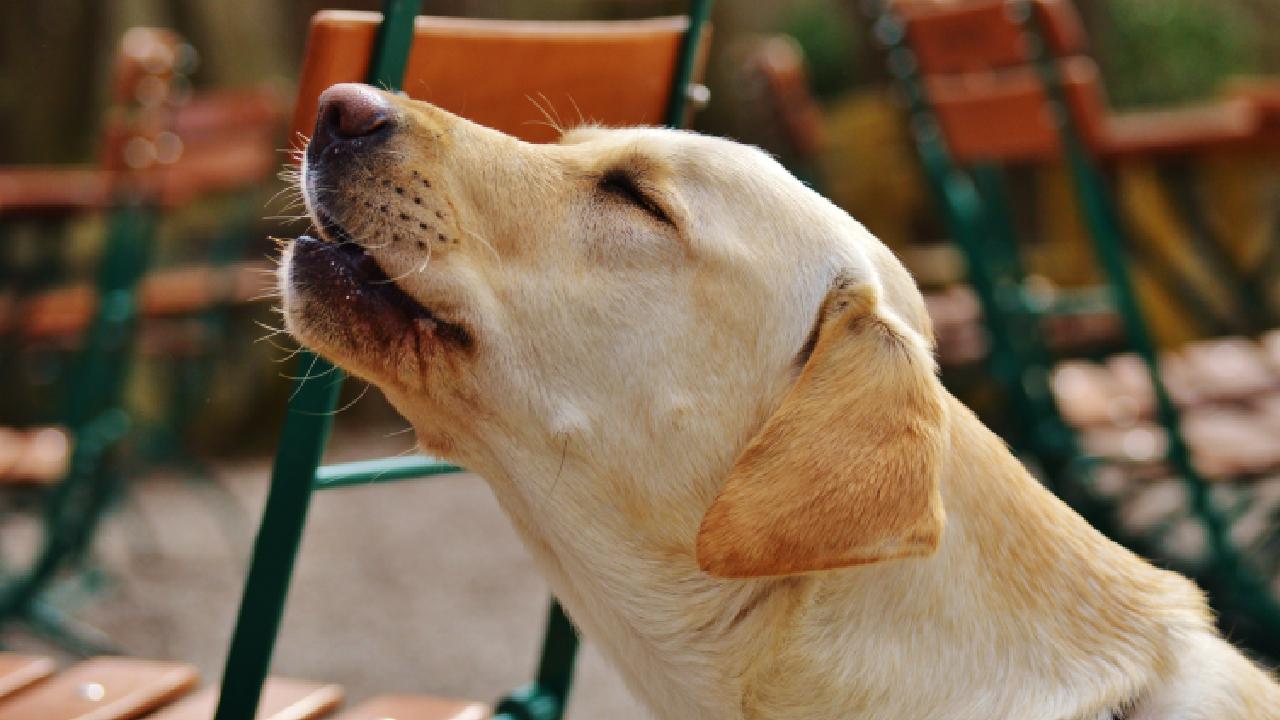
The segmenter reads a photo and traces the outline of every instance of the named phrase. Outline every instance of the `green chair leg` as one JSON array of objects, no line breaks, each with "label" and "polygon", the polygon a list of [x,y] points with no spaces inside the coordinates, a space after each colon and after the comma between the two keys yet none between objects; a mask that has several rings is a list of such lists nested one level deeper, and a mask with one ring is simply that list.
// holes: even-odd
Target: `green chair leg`
[{"label": "green chair leg", "polygon": [[98,306],[76,360],[62,416],[74,441],[67,474],[48,496],[44,514],[44,541],[35,561],[24,573],[8,581],[0,592],[0,622],[29,619],[38,600],[62,570],[84,556],[103,513],[107,510],[117,485],[112,468],[112,450],[129,429],[131,421],[121,406],[133,349],[137,311],[137,289],[148,266],[156,231],[156,218],[153,208],[129,199],[110,216],[97,282]]},{"label": "green chair leg", "polygon": [[[301,379],[289,406],[272,473],[270,490],[257,537],[235,629],[226,662],[215,720],[253,720],[266,679],[309,506],[315,476],[328,436],[341,385],[342,374],[335,369],[333,373],[311,380]],[[304,368],[328,370],[328,362],[304,352],[301,359]]]},{"label": "green chair leg", "polygon": [[559,720],[565,711],[579,640],[575,631],[559,603],[553,600],[549,612],[537,674],[534,682],[511,692],[496,705],[494,720]]},{"label": "green chair leg", "polygon": [[[273,470],[269,497],[264,511],[224,671],[215,720],[253,720],[266,679],[315,480],[344,377],[343,372],[313,353],[303,352],[298,360],[303,373],[290,403]],[[387,0],[371,59],[368,83],[391,89],[400,87],[412,39],[414,18],[422,0]]]}]

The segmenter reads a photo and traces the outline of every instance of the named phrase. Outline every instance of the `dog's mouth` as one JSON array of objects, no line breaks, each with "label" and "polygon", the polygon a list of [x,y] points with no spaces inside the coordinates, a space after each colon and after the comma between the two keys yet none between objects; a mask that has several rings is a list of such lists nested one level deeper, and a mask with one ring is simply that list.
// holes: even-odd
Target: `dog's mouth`
[{"label": "dog's mouth", "polygon": [[347,244],[358,246],[359,245],[347,230],[327,211],[322,207],[315,205],[312,213],[316,222],[316,226],[322,239],[340,246]]},{"label": "dog's mouth", "polygon": [[313,211],[318,237],[304,234],[294,240],[294,262],[307,266],[307,285],[314,288],[322,284],[334,303],[343,303],[360,312],[367,319],[382,318],[426,331],[435,336],[469,346],[471,342],[470,331],[460,323],[443,319],[403,290],[396,281],[390,278],[378,262],[353,235],[330,214],[318,206]]}]

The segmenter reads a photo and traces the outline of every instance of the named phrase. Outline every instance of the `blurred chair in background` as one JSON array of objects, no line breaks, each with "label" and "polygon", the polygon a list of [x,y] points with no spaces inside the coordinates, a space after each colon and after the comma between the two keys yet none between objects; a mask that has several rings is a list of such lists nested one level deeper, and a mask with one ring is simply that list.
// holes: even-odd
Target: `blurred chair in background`
[{"label": "blurred chair in background", "polygon": [[[1275,481],[1264,478],[1280,469],[1280,433],[1275,433],[1275,406],[1280,403],[1280,360],[1264,351],[1278,342],[1274,333],[1261,345],[1243,338],[1188,347],[1180,354],[1158,358],[1133,286],[1131,256],[1146,269],[1161,259],[1151,251],[1137,253],[1102,169],[1122,160],[1189,156],[1218,151],[1251,151],[1274,142],[1255,103],[1236,98],[1203,108],[1117,115],[1107,111],[1095,66],[1083,54],[1086,39],[1071,6],[1064,0],[902,0],[880,4],[874,32],[888,50],[889,67],[909,101],[911,129],[925,170],[952,233],[967,260],[969,278],[980,301],[991,340],[990,366],[1016,419],[1010,441],[1041,465],[1047,483],[1101,530],[1155,559],[1173,564],[1205,585],[1231,634],[1261,652],[1280,658],[1280,548]],[[1065,160],[1107,289],[1134,353],[1105,363],[1071,363],[1052,373],[1057,355],[1047,342],[1043,318],[1052,309],[1028,283],[1008,181],[1010,169]],[[1236,295],[1232,329],[1271,328],[1268,311],[1236,268],[1214,267],[1225,294]],[[1155,510],[1150,478],[1171,477],[1176,496]],[[1202,237],[1205,264],[1223,259]],[[1184,307],[1201,309],[1210,303],[1190,294]],[[1114,429],[1090,427],[1101,421]]]},{"label": "blurred chair in background", "polygon": [[764,99],[783,133],[782,141],[786,146],[784,157],[792,159],[787,164],[794,175],[821,193],[822,189],[818,169],[818,159],[827,140],[825,122],[816,98],[812,95],[803,51],[794,38],[786,35],[776,35],[763,38],[752,48],[745,61],[747,72],[758,76],[761,81]]},{"label": "blurred chair in background", "polygon": [[[5,354],[44,364],[67,354],[75,358],[52,379],[65,394],[42,428],[0,431],[0,482],[47,484],[42,543],[31,560],[9,569],[0,591],[0,622],[23,619],[70,647],[90,650],[101,641],[78,636],[41,597],[63,570],[78,564],[90,547],[96,525],[121,484],[119,443],[135,423],[126,409],[125,391],[138,343],[141,319],[189,317],[211,332],[197,344],[172,331],[143,334],[143,349],[177,366],[207,358],[214,345],[217,324],[227,305],[260,296],[268,280],[265,263],[246,265],[239,257],[249,227],[235,219],[204,265],[148,273],[161,216],[212,194],[258,189],[277,166],[275,147],[282,114],[276,96],[268,90],[231,91],[189,96],[185,77],[194,64],[194,51],[175,34],[164,29],[134,28],[126,33],[121,44],[98,168],[0,167],[0,221],[102,215],[106,230],[97,251],[96,283],[63,286],[38,271],[55,272],[47,252],[35,253],[39,263],[23,262],[22,248],[0,248],[13,261],[0,310],[0,330]],[[242,213],[246,219],[257,213],[251,203]]]},{"label": "blurred chair in background", "polygon": [[[0,716],[8,720],[133,720],[144,716],[150,720],[207,720],[213,715],[216,696],[207,691],[190,694],[199,679],[196,670],[187,664],[122,657],[97,657],[74,664],[58,673],[55,664],[47,658],[0,652]],[[256,720],[310,720],[327,715],[340,705],[343,698],[342,689],[336,685],[279,679],[268,688]],[[404,720],[413,720],[414,715],[399,715]]]},{"label": "blurred chair in background", "polygon": [[[744,71],[761,79],[762,99],[769,105],[781,129],[793,172],[821,191],[821,178],[818,172],[830,135],[818,103],[810,91],[801,47],[790,36],[778,35],[761,39],[746,57]],[[970,287],[963,285],[964,261],[950,244],[915,244],[897,249],[923,290],[937,337],[939,360],[947,374],[962,381],[979,380],[969,371],[984,359],[988,350],[981,324],[981,309]],[[1119,330],[1113,311],[1090,300],[1099,294],[1092,289],[1056,306],[1044,319],[1051,347],[1070,355],[1089,354],[1113,345]]]}]

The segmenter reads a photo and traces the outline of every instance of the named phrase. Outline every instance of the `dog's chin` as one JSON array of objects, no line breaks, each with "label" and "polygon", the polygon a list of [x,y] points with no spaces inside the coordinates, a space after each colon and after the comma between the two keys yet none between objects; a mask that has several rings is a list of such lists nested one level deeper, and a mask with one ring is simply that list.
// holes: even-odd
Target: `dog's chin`
[{"label": "dog's chin", "polygon": [[388,277],[374,258],[357,243],[348,241],[333,242],[306,235],[291,242],[281,265],[285,318],[289,330],[298,340],[343,367],[371,380],[415,384],[429,369],[429,358],[439,352],[470,344],[470,334],[460,325],[441,321]]}]

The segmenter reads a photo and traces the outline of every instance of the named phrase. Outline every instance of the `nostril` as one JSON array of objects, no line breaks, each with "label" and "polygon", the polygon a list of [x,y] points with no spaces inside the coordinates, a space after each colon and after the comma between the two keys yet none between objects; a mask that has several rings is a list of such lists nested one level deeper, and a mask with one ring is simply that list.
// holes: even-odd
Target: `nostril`
[{"label": "nostril", "polygon": [[392,108],[384,96],[369,86],[351,83],[346,83],[330,87],[320,96],[318,117],[312,141],[315,150],[319,152],[335,141],[369,137],[390,126],[392,117]]}]

